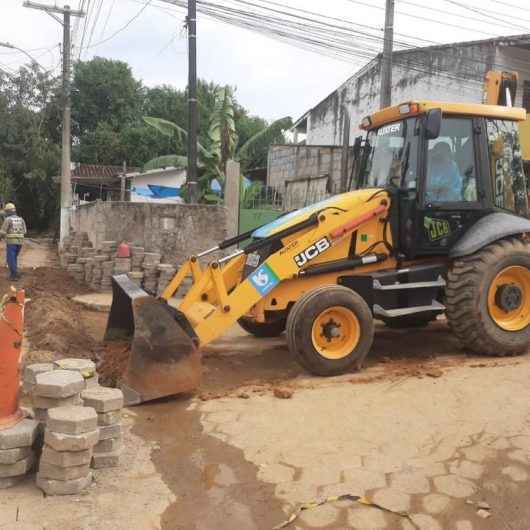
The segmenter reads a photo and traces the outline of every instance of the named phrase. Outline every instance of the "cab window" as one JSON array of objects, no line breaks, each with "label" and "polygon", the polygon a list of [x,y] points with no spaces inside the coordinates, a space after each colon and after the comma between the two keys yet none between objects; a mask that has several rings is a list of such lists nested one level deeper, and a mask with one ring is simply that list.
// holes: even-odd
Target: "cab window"
[{"label": "cab window", "polygon": [[443,118],[439,137],[428,141],[427,152],[427,162],[425,188],[425,203],[429,204],[453,202],[472,202],[477,201],[477,185],[473,136],[473,125],[471,119],[461,118]]},{"label": "cab window", "polygon": [[415,187],[416,181],[416,172],[418,137],[416,133],[416,118],[410,118],[406,120],[385,125],[368,133],[367,141],[370,147],[370,153],[368,157],[366,171],[365,187],[385,187],[392,183],[399,187],[404,179],[406,187]]},{"label": "cab window", "polygon": [[521,151],[516,123],[511,121],[487,119],[487,127],[490,170],[493,183],[494,202],[497,207],[511,211],[526,217],[528,208],[527,201],[526,183],[523,168]]}]

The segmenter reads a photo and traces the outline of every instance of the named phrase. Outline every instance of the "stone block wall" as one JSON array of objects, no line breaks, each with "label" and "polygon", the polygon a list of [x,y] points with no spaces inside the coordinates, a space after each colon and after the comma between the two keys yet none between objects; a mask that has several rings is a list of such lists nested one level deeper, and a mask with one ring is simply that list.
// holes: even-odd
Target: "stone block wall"
[{"label": "stone block wall", "polygon": [[276,188],[282,187],[286,181],[311,178],[316,178],[328,175],[334,184],[339,185],[341,176],[342,146],[314,146],[292,145],[271,145],[268,156],[267,185]]},{"label": "stone block wall", "polygon": [[190,255],[212,247],[227,237],[227,211],[224,207],[207,205],[165,204],[95,201],[97,202],[79,206],[72,214],[72,230],[77,233],[86,232],[93,247],[99,249],[104,241],[126,241],[143,248],[148,252],[155,252],[161,254],[162,262],[178,264]]}]

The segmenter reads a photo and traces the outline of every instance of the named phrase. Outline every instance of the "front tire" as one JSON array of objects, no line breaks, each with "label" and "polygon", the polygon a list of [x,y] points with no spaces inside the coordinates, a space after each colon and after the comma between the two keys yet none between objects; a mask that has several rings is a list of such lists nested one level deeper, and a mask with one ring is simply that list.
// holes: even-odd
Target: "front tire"
[{"label": "front tire", "polygon": [[289,349],[300,364],[307,370],[315,375],[326,376],[338,375],[349,371],[354,367],[359,369],[373,342],[374,326],[372,315],[368,305],[357,293],[343,286],[331,285],[320,287],[303,295],[292,308],[287,321],[287,337]]},{"label": "front tire", "polygon": [[470,256],[458,259],[454,262],[448,276],[448,282],[446,290],[446,314],[451,328],[464,347],[477,353],[497,356],[514,355],[526,353],[530,345],[530,244],[514,238],[497,241],[487,246]]}]

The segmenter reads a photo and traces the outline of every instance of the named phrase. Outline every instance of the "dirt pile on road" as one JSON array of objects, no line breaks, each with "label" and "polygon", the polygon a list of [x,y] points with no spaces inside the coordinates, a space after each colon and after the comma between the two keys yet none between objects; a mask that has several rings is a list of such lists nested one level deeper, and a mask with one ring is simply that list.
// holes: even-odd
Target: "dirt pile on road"
[{"label": "dirt pile on road", "polygon": [[59,269],[40,267],[32,270],[26,270],[20,280],[14,284],[6,278],[0,278],[0,293],[8,291],[13,284],[16,288],[24,288],[28,301],[25,311],[25,335],[29,340],[31,348],[26,358],[32,362],[38,362],[49,361],[51,357],[58,358],[69,356],[95,358],[100,347],[97,342],[88,332],[81,318],[81,312],[79,306],[70,300],[70,297],[88,291],[80,285],[76,284],[66,272]]}]

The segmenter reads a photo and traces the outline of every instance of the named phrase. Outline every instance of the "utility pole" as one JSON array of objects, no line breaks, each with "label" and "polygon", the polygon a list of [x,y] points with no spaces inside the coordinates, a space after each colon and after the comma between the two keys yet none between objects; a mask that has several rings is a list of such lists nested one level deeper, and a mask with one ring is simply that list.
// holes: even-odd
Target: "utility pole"
[{"label": "utility pole", "polygon": [[125,201],[126,181],[127,166],[125,161],[123,161],[122,170],[122,174],[120,177],[120,201],[123,202]]},{"label": "utility pole", "polygon": [[384,36],[384,45],[381,66],[380,106],[380,109],[391,105],[392,75],[392,61],[393,39],[394,13],[394,0],[386,0]]},{"label": "utility pole", "polygon": [[[78,10],[71,10],[70,6],[66,5],[62,8],[34,2],[28,0],[24,3],[24,7],[42,10],[63,25],[63,51],[62,74],[63,123],[62,130],[62,149],[60,199],[60,246],[61,248],[65,237],[68,236],[70,228],[70,213],[72,205],[71,170],[71,106],[70,81],[71,59],[71,35],[70,24],[71,16],[83,17],[85,13]],[[56,16],[54,14],[59,14],[63,15],[63,20]]]},{"label": "utility pole", "polygon": [[188,12],[186,21],[188,32],[188,133],[188,147],[187,182],[190,195],[190,200],[192,203],[197,202],[197,139],[198,123],[197,100],[197,69],[196,46],[196,0],[188,0]]}]

